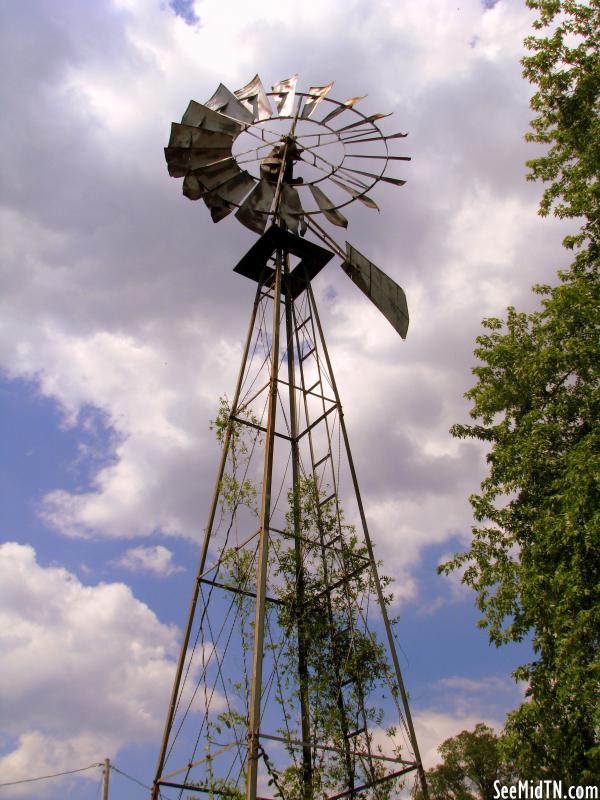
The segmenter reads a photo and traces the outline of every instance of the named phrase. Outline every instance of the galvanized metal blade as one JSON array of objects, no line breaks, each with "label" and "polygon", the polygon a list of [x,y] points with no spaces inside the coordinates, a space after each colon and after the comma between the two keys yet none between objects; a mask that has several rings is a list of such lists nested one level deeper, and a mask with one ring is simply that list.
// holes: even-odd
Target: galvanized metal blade
[{"label": "galvanized metal blade", "polygon": [[184,196],[191,200],[199,200],[206,191],[205,187],[201,183],[196,174],[190,173],[185,175],[182,189]]},{"label": "galvanized metal blade", "polygon": [[346,153],[346,158],[359,158],[374,159],[390,161],[390,160],[407,161],[412,161],[411,157],[403,156],[377,155],[354,153]]},{"label": "galvanized metal blade", "polygon": [[336,173],[338,177],[343,176],[345,180],[360,188],[364,190],[368,190],[374,185],[373,181],[369,184],[358,178],[350,172],[345,168],[340,168],[337,173]]},{"label": "galvanized metal blade", "polygon": [[309,184],[310,190],[320,210],[328,220],[328,221],[337,226],[346,228],[348,224],[348,220],[335,208],[335,204],[329,199],[319,187],[313,184]]},{"label": "galvanized metal blade", "polygon": [[205,104],[208,108],[244,123],[251,124],[254,120],[253,113],[245,107],[235,95],[226,87],[221,83],[211,98]]},{"label": "galvanized metal blade", "polygon": [[405,294],[401,287],[380,269],[346,241],[346,259],[341,263],[342,268],[350,278],[373,303],[377,307],[403,339],[406,338],[409,322],[408,308]]},{"label": "galvanized metal blade", "polygon": [[168,146],[170,148],[186,148],[227,149],[231,152],[233,137],[228,133],[218,132],[185,124],[181,124],[173,122],[171,125],[171,133]]},{"label": "galvanized metal blade", "polygon": [[238,220],[247,227],[256,232],[262,234],[266,226],[268,215],[272,205],[275,193],[275,186],[265,180],[261,180],[249,194],[235,215]]},{"label": "galvanized metal blade", "polygon": [[277,95],[275,99],[278,112],[280,116],[291,116],[294,107],[295,95],[295,89],[298,77],[298,74],[294,74],[292,77],[283,80],[272,86],[272,91]]},{"label": "galvanized metal blade", "polygon": [[243,174],[236,162],[233,159],[221,162],[213,163],[195,170],[194,173],[202,184],[209,190],[214,189],[240,175]]},{"label": "galvanized metal blade", "polygon": [[269,99],[266,93],[258,73],[246,86],[233,92],[236,97],[252,114],[254,120],[262,120],[270,118],[273,114]]},{"label": "galvanized metal blade", "polygon": [[379,211],[379,208],[375,202],[371,198],[339,180],[338,179],[330,178],[332,182],[368,207]]},{"label": "galvanized metal blade", "polygon": [[360,170],[358,170],[348,167],[344,167],[342,171],[347,172],[355,173],[366,176],[376,181],[380,180],[394,185],[401,186],[405,185],[406,181],[401,179],[393,178],[386,176],[379,175]]},{"label": "galvanized metal blade", "polygon": [[379,112],[374,114],[355,122],[338,129],[338,133],[347,130],[354,128],[363,124],[367,124],[386,117],[391,116],[393,112],[385,113]]},{"label": "galvanized metal blade", "polygon": [[202,198],[210,211],[213,222],[216,223],[220,221],[230,214],[235,207],[224,200],[217,191],[205,193]]},{"label": "galvanized metal blade", "polygon": [[236,206],[240,206],[245,197],[252,191],[257,183],[257,180],[251,176],[248,172],[243,171],[218,187],[215,191],[223,200]]},{"label": "galvanized metal blade", "polygon": [[246,171],[240,171],[236,164],[233,169],[224,165],[211,165],[210,170],[202,169],[187,174],[184,179],[183,186],[184,195],[193,200],[203,199],[205,203],[210,210],[213,221],[218,222],[226,216],[243,201],[244,197],[252,190],[256,182]]},{"label": "galvanized metal blade", "polygon": [[[372,130],[369,136],[369,132],[366,133],[356,132],[352,135],[348,137],[343,137],[343,141],[351,144],[354,143],[366,143],[380,141],[385,141],[398,138],[405,138],[409,135],[406,133],[398,133],[391,135],[380,135],[375,131]],[[356,138],[364,136],[366,138]]]},{"label": "galvanized metal blade", "polygon": [[213,163],[220,160],[225,161],[229,161],[234,158],[230,154],[230,150],[226,150],[199,148],[188,148],[168,147],[164,148],[165,156],[167,162],[169,175],[173,177],[184,177],[188,172]]},{"label": "galvanized metal blade", "polygon": [[332,88],[335,82],[331,82],[324,86],[309,88],[308,93],[307,94],[311,97],[305,99],[304,106],[302,110],[301,117],[305,119],[309,118],[315,110]]},{"label": "galvanized metal blade", "polygon": [[233,138],[237,137],[244,128],[244,125],[231,117],[227,117],[193,100],[189,104],[181,120],[182,124],[200,128],[207,130],[229,134]]},{"label": "galvanized metal blade", "polygon": [[280,216],[290,231],[296,234],[304,235],[307,228],[307,224],[304,215],[298,191],[292,185],[282,182],[281,199],[279,209]]},{"label": "galvanized metal blade", "polygon": [[348,109],[353,107],[358,102],[366,97],[366,95],[361,96],[357,96],[350,98],[333,110],[328,114],[321,120],[321,124],[326,124],[333,119]]}]

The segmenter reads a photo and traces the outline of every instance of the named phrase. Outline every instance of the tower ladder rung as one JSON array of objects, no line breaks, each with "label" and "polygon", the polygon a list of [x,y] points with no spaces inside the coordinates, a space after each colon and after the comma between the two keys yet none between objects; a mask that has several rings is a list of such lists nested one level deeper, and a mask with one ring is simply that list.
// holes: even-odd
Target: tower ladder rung
[{"label": "tower ladder rung", "polygon": [[308,322],[312,320],[312,315],[310,315],[302,321],[296,328],[296,332],[299,332]]},{"label": "tower ladder rung", "polygon": [[307,353],[301,355],[300,360],[302,362],[316,351],[316,347],[312,347]]},{"label": "tower ladder rung", "polygon": [[313,466],[313,470],[317,468],[329,458],[331,458],[331,454],[329,451],[328,453],[312,465]]},{"label": "tower ladder rung", "polygon": [[345,735],[346,740],[347,739],[354,738],[359,735],[366,732],[367,728],[364,726],[360,728]]},{"label": "tower ladder rung", "polygon": [[323,590],[316,595],[313,599],[316,600],[328,593],[333,591],[354,578],[366,569],[371,567],[371,564],[369,560],[365,560],[363,564],[351,572],[345,575],[340,579],[329,585]]},{"label": "tower ladder rung", "polygon": [[326,504],[336,497],[336,493],[334,492],[329,495],[329,496],[322,500],[318,502],[318,506],[319,508]]}]

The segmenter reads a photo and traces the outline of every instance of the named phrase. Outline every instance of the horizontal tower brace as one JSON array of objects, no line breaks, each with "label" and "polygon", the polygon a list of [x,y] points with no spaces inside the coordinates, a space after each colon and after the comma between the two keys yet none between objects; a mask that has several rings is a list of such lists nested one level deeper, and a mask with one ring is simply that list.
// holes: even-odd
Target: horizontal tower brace
[{"label": "horizontal tower brace", "polygon": [[[252,592],[247,591],[215,581],[208,580],[204,578],[199,578],[200,583],[208,585],[235,593],[254,598],[256,598],[256,594]],[[266,596],[265,600],[275,604],[284,605],[283,601],[276,598]]]},{"label": "horizontal tower brace", "polygon": [[[260,732],[260,738],[279,742],[300,747],[308,745],[315,750],[319,750],[344,754],[346,750],[329,745],[322,745],[312,742],[304,742],[300,740],[273,735]],[[352,751],[352,755],[359,757],[370,758],[391,763],[403,764],[407,768],[406,772],[417,767],[417,763],[399,758],[376,753],[370,754],[366,752],[356,751]]]},{"label": "horizontal tower brace", "polygon": [[328,586],[321,592],[314,596],[311,600],[311,603],[320,599],[320,598],[333,591],[340,586],[346,583],[366,569],[371,567],[370,561],[366,561],[366,562],[334,583]]},{"label": "horizontal tower brace", "polygon": [[[309,546],[320,549],[325,548],[334,552],[340,555],[346,555],[346,552],[340,548],[334,547],[332,543],[324,543],[310,539],[294,533],[271,527],[269,532],[278,534],[293,539],[298,539]],[[370,561],[367,557],[355,555],[354,557],[363,560],[366,566],[370,566]],[[333,541],[338,541],[341,537],[337,536]]]},{"label": "horizontal tower brace", "polygon": [[[366,790],[374,786],[412,771],[418,767],[415,763],[414,765],[387,775],[368,783],[328,797],[326,800],[340,800],[341,798],[356,794]],[[376,756],[372,755],[369,757],[373,758]]]},{"label": "horizontal tower brace", "polygon": [[322,421],[333,411],[338,409],[338,404],[336,403],[333,405],[305,429],[298,437],[298,441],[306,434]]},{"label": "horizontal tower brace", "polygon": [[[234,415],[230,415],[229,419],[232,421],[249,426],[264,433],[268,432],[266,428],[255,423],[245,420]],[[278,432],[274,432],[275,436],[286,440],[291,442],[292,438],[284,434]]]}]

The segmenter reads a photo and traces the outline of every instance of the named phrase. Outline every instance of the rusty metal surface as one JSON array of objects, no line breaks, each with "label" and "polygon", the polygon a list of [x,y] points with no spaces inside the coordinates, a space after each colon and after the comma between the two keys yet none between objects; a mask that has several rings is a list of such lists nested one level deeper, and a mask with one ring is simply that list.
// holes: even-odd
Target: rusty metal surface
[{"label": "rusty metal surface", "polygon": [[226,116],[236,119],[243,123],[250,124],[254,121],[254,117],[251,111],[226,87],[221,83],[211,98],[205,103],[206,107]]},{"label": "rusty metal surface", "polygon": [[296,234],[304,235],[306,228],[306,222],[304,218],[303,211],[298,191],[292,186],[283,182],[279,212],[282,219],[290,231]]},{"label": "rusty metal surface", "polygon": [[309,184],[309,188],[320,210],[328,220],[328,221],[337,226],[346,228],[348,224],[348,220],[336,209],[335,204],[324,193],[319,187],[313,184]]},{"label": "rusty metal surface", "polygon": [[227,202],[234,204],[235,206],[239,206],[251,190],[255,189],[256,181],[249,173],[242,171],[219,187],[218,192],[221,197]]},{"label": "rusty metal surface", "polygon": [[272,86],[272,90],[275,95],[276,107],[280,116],[290,116],[293,110],[295,98],[295,91],[298,75],[294,74],[292,77],[283,80]]},{"label": "rusty metal surface", "polygon": [[221,163],[211,164],[206,167],[187,173],[184,179],[183,192],[185,196],[192,200],[203,199],[210,210],[214,222],[219,221],[229,214],[255,186],[255,181],[246,171],[241,171],[235,162],[231,160],[227,160]]},{"label": "rusty metal surface", "polygon": [[377,307],[403,339],[406,338],[409,322],[408,308],[405,294],[401,287],[380,269],[346,241],[346,258],[341,266],[350,278]]},{"label": "rusty metal surface", "polygon": [[219,132],[186,124],[172,123],[171,128],[171,132],[168,147],[188,147],[213,149],[224,148],[231,150],[233,138],[229,133]]},{"label": "rusty metal surface", "polygon": [[271,117],[273,113],[268,97],[258,74],[247,85],[242,88],[235,91],[234,94],[238,99],[252,114],[254,120],[264,120]]},{"label": "rusty metal surface", "polygon": [[230,214],[234,209],[236,207],[227,202],[214,190],[203,195],[202,198],[205,204],[210,210],[212,220],[215,224],[220,221]]},{"label": "rusty metal surface", "polygon": [[247,227],[256,232],[262,234],[265,228],[269,211],[275,195],[275,186],[265,180],[261,180],[247,197],[235,215],[238,220]]},{"label": "rusty metal surface", "polygon": [[204,130],[227,133],[233,138],[237,136],[243,130],[244,125],[231,117],[227,117],[193,100],[191,100],[182,118],[181,123],[185,125],[202,128]]},{"label": "rusty metal surface", "polygon": [[217,188],[228,181],[236,177],[242,172],[235,161],[226,161],[211,164],[196,171],[195,172],[201,183],[208,189],[212,190]]},{"label": "rusty metal surface", "polygon": [[305,99],[305,100],[301,115],[302,118],[309,118],[315,110],[332,88],[334,84],[333,81],[326,85],[315,87],[310,87],[307,93],[310,97]]},{"label": "rusty metal surface", "polygon": [[202,167],[220,160],[226,161],[230,161],[234,158],[229,154],[227,150],[213,150],[209,151],[205,149],[183,148],[165,148],[165,157],[167,162],[169,175],[173,177],[184,177],[188,172],[197,170]]},{"label": "rusty metal surface", "polygon": [[191,200],[199,200],[205,192],[205,188],[194,173],[188,173],[184,178],[182,191],[183,191],[184,196]]}]

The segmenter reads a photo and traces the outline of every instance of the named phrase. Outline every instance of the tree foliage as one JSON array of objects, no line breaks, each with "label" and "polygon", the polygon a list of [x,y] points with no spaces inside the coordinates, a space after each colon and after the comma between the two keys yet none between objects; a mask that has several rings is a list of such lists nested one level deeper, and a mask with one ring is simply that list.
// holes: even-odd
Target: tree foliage
[{"label": "tree foliage", "polygon": [[585,3],[572,0],[527,0],[527,5],[540,13],[533,26],[540,35],[527,37],[525,43],[531,54],[523,59],[524,76],[538,87],[530,103],[537,116],[531,122],[532,131],[526,135],[527,140],[549,146],[546,153],[528,162],[530,180],[541,180],[550,184],[543,194],[540,211],[544,216],[552,211],[558,216],[566,218],[585,218],[580,235],[566,239],[568,247],[587,240],[595,243],[597,257],[600,238],[600,183],[598,179],[600,159],[600,6],[597,0]]},{"label": "tree foliage", "polygon": [[[443,762],[427,772],[427,780],[431,800],[491,800],[495,797],[494,782],[498,780],[507,785],[512,779],[512,770],[505,760],[500,745],[500,739],[491,728],[482,723],[478,723],[473,731],[463,731],[456,736],[448,739],[439,746],[438,750]],[[417,789],[417,800],[420,800],[421,792]]]},{"label": "tree foliage", "polygon": [[528,700],[508,716],[503,746],[522,778],[560,778],[571,784],[597,781],[600,776],[600,453],[600,300],[599,257],[600,129],[598,100],[600,89],[600,7],[597,0],[585,4],[571,0],[528,0],[528,5],[540,12],[534,26],[541,34],[525,40],[532,54],[523,60],[524,74],[538,86],[531,105],[537,113],[529,139],[549,146],[546,154],[529,162],[532,178],[548,182],[539,212],[581,219],[580,231],[564,242],[577,250],[572,267],[560,274],[560,285],[533,287],[541,299],[541,309],[527,315],[509,307],[506,320],[484,319],[487,332],[477,338],[476,385],[468,392],[474,424],[453,426],[453,436],[481,440],[489,445],[489,473],[471,501],[476,522],[470,549],[440,567],[443,572],[465,568],[463,581],[475,590],[484,625],[495,645],[532,638],[535,659],[515,671],[515,677],[528,683]]},{"label": "tree foliage", "polygon": [[542,310],[528,315],[509,309],[506,326],[495,318],[484,321],[489,333],[478,337],[477,356],[484,364],[474,369],[479,381],[466,395],[474,402],[471,414],[479,423],[453,426],[453,435],[479,439],[491,444],[489,475],[483,480],[481,493],[470,498],[476,521],[470,550],[444,565],[444,571],[466,566],[463,581],[477,592],[477,603],[492,641],[498,645],[532,636],[536,660],[518,669],[515,677],[528,682],[531,700],[514,713],[509,724],[515,750],[525,741],[520,767],[523,774],[539,778],[540,771],[577,782],[590,766],[589,760],[599,729],[598,701],[600,617],[598,577],[600,573],[600,427],[599,358],[600,308],[597,283],[589,274],[569,279],[553,290],[537,287],[545,296]]}]

